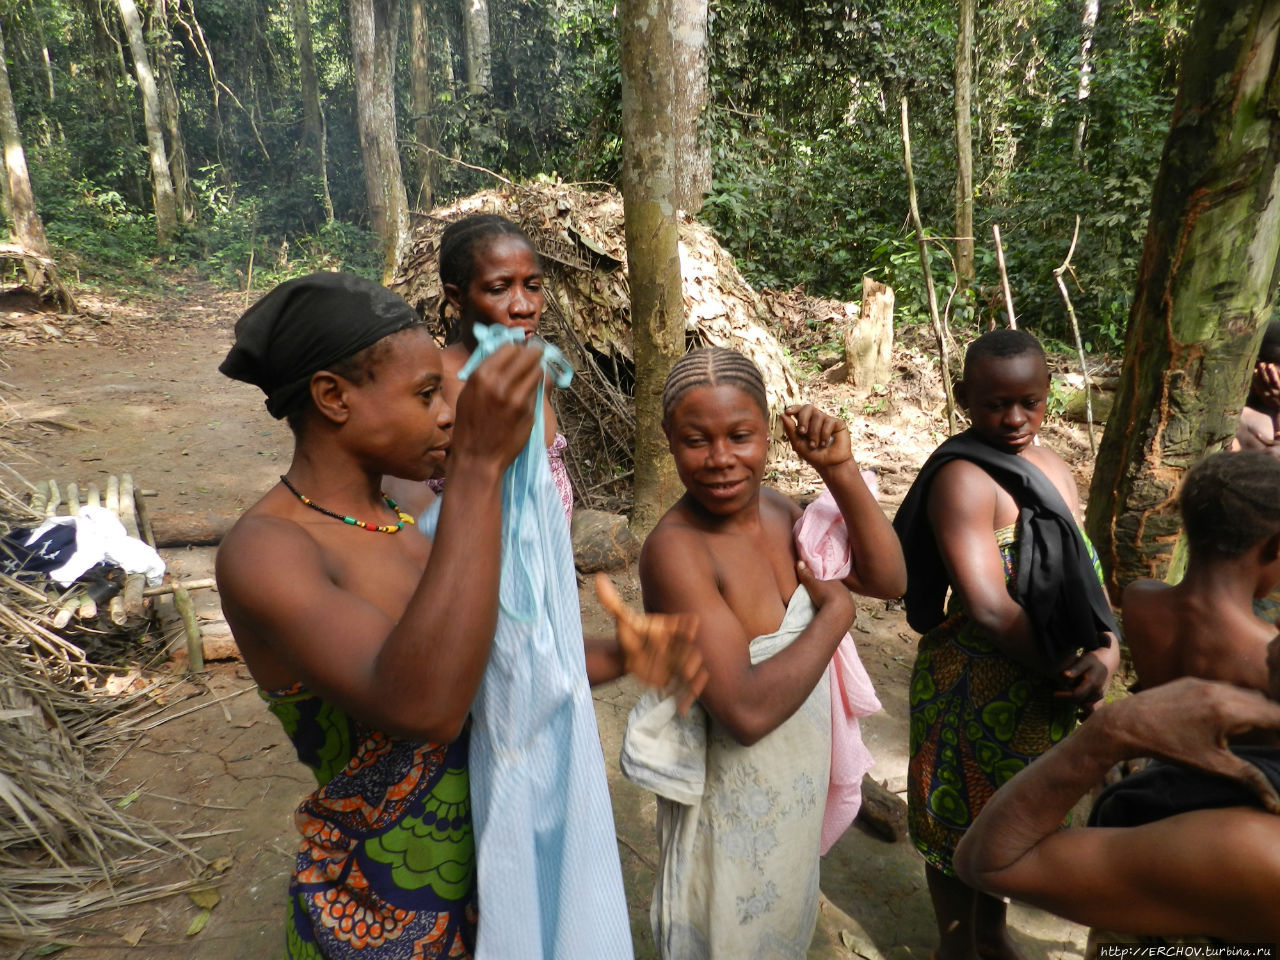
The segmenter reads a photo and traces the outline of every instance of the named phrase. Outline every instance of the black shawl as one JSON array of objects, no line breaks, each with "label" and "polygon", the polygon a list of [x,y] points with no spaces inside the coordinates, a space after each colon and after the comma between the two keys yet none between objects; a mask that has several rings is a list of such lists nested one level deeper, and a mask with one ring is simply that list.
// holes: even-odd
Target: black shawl
[{"label": "black shawl", "polygon": [[1040,469],[1021,457],[995,449],[969,430],[942,443],[925,463],[897,513],[893,524],[903,545],[908,574],[908,587],[904,599],[908,624],[922,635],[942,622],[949,579],[929,521],[927,506],[930,483],[941,466],[955,459],[965,459],[978,465],[1012,496],[1019,508],[1018,529],[1019,549],[1014,598],[1028,613],[1036,638],[1049,663],[1058,664],[1078,649],[1092,650],[1101,646],[1099,631],[1118,632],[1107,598],[1097,578],[1092,559],[1072,514],[1055,487]]}]

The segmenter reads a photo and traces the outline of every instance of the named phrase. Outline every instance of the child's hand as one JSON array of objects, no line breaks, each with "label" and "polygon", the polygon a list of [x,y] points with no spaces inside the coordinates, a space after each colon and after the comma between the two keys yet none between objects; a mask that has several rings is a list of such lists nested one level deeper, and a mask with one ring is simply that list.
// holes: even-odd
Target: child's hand
[{"label": "child's hand", "polygon": [[1058,691],[1053,695],[1060,699],[1068,699],[1079,703],[1081,719],[1088,717],[1105,695],[1111,677],[1118,665],[1119,653],[1116,638],[1109,632],[1104,632],[1099,635],[1107,642],[1107,646],[1086,652],[1061,673],[1070,688]]},{"label": "child's hand", "polygon": [[702,692],[709,678],[694,640],[699,619],[693,614],[666,615],[640,613],[623,603],[607,576],[600,572],[595,579],[596,591],[603,609],[615,619],[617,639],[622,654],[625,672],[632,674],[642,682],[654,687],[671,688],[668,692],[678,697],[678,710],[682,716]]},{"label": "child's hand", "polygon": [[802,406],[794,405],[786,408],[781,419],[786,436],[793,448],[802,459],[817,469],[829,468],[853,459],[848,428],[842,419],[828,415],[814,406],[807,404]]}]

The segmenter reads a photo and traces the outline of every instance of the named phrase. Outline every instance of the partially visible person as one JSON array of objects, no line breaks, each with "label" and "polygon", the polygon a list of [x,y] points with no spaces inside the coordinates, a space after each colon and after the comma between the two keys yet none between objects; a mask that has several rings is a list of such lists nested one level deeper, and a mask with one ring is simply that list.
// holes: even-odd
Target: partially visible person
[{"label": "partially visible person", "polygon": [[762,376],[750,360],[728,349],[706,348],[689,353],[674,364],[663,391],[664,430],[685,492],[646,539],[639,562],[646,611],[697,613],[697,639],[710,678],[697,705],[682,724],[669,701],[644,697],[632,712],[624,739],[623,770],[630,779],[658,794],[659,861],[650,918],[659,955],[666,960],[713,958],[804,958],[812,935],[818,904],[819,846],[833,741],[827,667],[855,615],[849,591],[890,599],[905,589],[905,571],[896,536],[858,470],[845,423],[808,405],[787,408],[781,421],[792,448],[822,476],[847,526],[852,567],[844,580],[819,581],[799,559],[792,530],[802,512],[790,499],[762,485],[769,438],[769,413]]},{"label": "partially visible person", "polygon": [[[1270,644],[1270,697],[1229,684],[1186,678],[1102,706],[1086,724],[999,790],[973,824],[956,851],[955,866],[965,880],[994,897],[1010,897],[1102,930],[1158,937],[1210,937],[1229,942],[1280,943],[1280,796],[1280,750],[1260,748],[1227,749],[1223,744],[1248,730],[1280,732],[1280,639]],[[1064,814],[1118,762],[1153,755],[1178,766],[1156,764],[1103,792],[1088,828],[1059,830]]]},{"label": "partially visible person", "polygon": [[[530,240],[516,224],[497,214],[476,214],[451,223],[442,234],[439,253],[439,268],[444,298],[441,307],[448,326],[447,344],[444,351],[445,395],[453,403],[462,387],[458,374],[477,348],[476,324],[496,324],[523,330],[527,340],[537,335],[545,303],[545,278],[541,261]],[[549,466],[567,518],[572,519],[573,489],[563,457],[568,442],[557,430],[557,422],[548,391],[543,400],[543,418]],[[431,484],[437,491],[443,488],[442,479]]]},{"label": "partially visible person", "polygon": [[1186,474],[1178,499],[1189,551],[1186,573],[1176,586],[1152,579],[1135,580],[1124,589],[1122,616],[1139,688],[1145,690],[1184,676],[1223,681],[1259,690],[1267,690],[1266,646],[1276,634],[1276,627],[1255,615],[1253,603],[1280,584],[1280,460],[1258,450],[1218,454],[1205,458]]},{"label": "partially visible person", "polygon": [[1096,556],[1079,526],[1078,496],[1070,469],[1053,451],[1036,444],[1049,388],[1049,372],[1041,345],[1026,331],[1000,330],[982,335],[969,346],[957,395],[973,426],[942,444],[926,462],[894,519],[908,562],[907,618],[922,635],[910,687],[909,831],[922,856],[938,930],[937,960],[1013,959],[1021,956],[1007,934],[1005,904],[961,881],[951,862],[956,845],[999,787],[1069,733],[1078,717],[1100,700],[1118,663],[1118,643]]},{"label": "partially visible person", "polygon": [[[345,274],[320,273],[283,283],[258,301],[236,324],[236,342],[219,370],[263,389],[269,412],[288,421],[296,442],[289,470],[230,530],[217,553],[217,576],[224,611],[249,670],[318,784],[294,818],[303,838],[290,887],[286,953],[289,958],[471,957],[477,941],[476,855],[469,785],[469,713],[489,661],[498,616],[502,477],[529,440],[542,373],[539,350],[508,344],[479,366],[458,398],[457,415],[443,393],[442,354],[407,303],[375,283]],[[603,644],[587,660],[601,678],[615,675],[631,661],[642,663],[649,679],[662,684],[682,658],[677,635],[692,630],[687,622],[646,620],[630,613],[618,629],[621,643]],[[387,474],[419,482],[442,472],[447,459],[456,482],[441,510],[434,539],[423,536],[399,504],[380,489]],[[594,901],[565,921],[579,930],[626,930],[625,901],[607,917]],[[608,858],[593,856],[582,868],[607,872]],[[554,808],[547,819],[562,822],[569,811]],[[630,955],[626,947],[594,956]]]},{"label": "partially visible person", "polygon": [[1260,450],[1280,459],[1280,440],[1277,435],[1280,427],[1280,318],[1270,322],[1267,326],[1251,378],[1249,392],[1241,412],[1237,432],[1231,448],[1235,450]]}]

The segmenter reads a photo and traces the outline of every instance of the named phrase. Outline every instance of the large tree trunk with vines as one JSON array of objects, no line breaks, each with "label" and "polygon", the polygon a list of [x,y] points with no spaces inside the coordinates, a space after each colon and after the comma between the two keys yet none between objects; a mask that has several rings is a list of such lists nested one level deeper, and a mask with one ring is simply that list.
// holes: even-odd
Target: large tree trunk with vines
[{"label": "large tree trunk with vines", "polygon": [[[42,222],[36,210],[9,79],[3,34],[0,30],[0,139],[3,143],[5,180],[3,194],[6,212],[10,220],[15,241],[23,247],[48,258],[50,253]],[[40,271],[28,265],[28,282],[35,286]]]},{"label": "large tree trunk with vines", "polygon": [[430,69],[430,33],[425,0],[411,0],[410,87],[415,138],[419,146],[413,161],[419,186],[416,202],[417,209],[430,210],[434,200],[435,162],[434,150],[437,146],[432,119],[433,97]]},{"label": "large tree trunk with vines", "polygon": [[116,0],[134,60],[135,71],[143,104],[144,121],[150,164],[158,243],[164,246],[173,241],[178,225],[178,207],[164,140],[162,115],[156,82],[146,47],[140,15],[134,0]]},{"label": "large tree trunk with vines", "polygon": [[973,201],[973,168],[971,123],[972,51],[974,39],[974,9],[976,0],[959,0],[959,25],[954,70],[955,77],[954,102],[957,160],[955,196],[956,270],[958,290],[964,291],[974,278]]},{"label": "large tree trunk with vines", "polygon": [[682,491],[662,433],[661,395],[668,370],[684,352],[684,315],[676,213],[676,189],[673,167],[672,128],[668,105],[674,102],[674,61],[669,0],[624,0],[620,8],[623,150],[622,184],[635,362],[636,442],[632,529],[643,539]]},{"label": "large tree trunk with vines", "polygon": [[491,88],[491,50],[488,0],[462,0],[462,12],[464,27],[468,93],[473,94],[488,92]]},{"label": "large tree trunk with vines", "polygon": [[310,13],[307,0],[290,0],[299,67],[299,74],[303,111],[303,150],[317,178],[318,195],[327,223],[335,219],[327,175],[327,139],[312,42]]},{"label": "large tree trunk with vines", "polygon": [[1226,6],[1201,0],[1183,60],[1181,82],[1153,196],[1151,214],[1126,341],[1125,361],[1119,390],[1102,442],[1090,492],[1088,527],[1103,560],[1113,598],[1132,579],[1163,575],[1179,530],[1174,491],[1187,468],[1232,437],[1280,270],[1280,0],[1254,0]]},{"label": "large tree trunk with vines", "polygon": [[671,0],[671,31],[673,42],[675,88],[682,93],[671,102],[673,153],[678,207],[691,214],[701,209],[704,197],[710,191],[712,174],[709,146],[700,130],[708,101],[708,72],[707,49],[708,0]]},{"label": "large tree trunk with vines", "polygon": [[407,200],[398,148],[394,93],[394,52],[397,48],[398,0],[350,0],[350,14],[358,126],[371,224],[381,243],[384,279],[389,280],[398,267],[408,242],[409,224]]}]

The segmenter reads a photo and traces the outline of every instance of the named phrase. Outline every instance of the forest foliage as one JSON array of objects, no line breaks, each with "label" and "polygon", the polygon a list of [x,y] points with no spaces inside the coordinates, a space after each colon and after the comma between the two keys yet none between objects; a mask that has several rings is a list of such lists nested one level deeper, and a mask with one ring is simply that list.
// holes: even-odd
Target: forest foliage
[{"label": "forest foliage", "polygon": [[[115,0],[7,0],[0,9],[15,103],[39,212],[59,259],[87,274],[138,281],[171,263],[244,285],[252,262],[256,289],[304,264],[379,274],[360,161],[347,0],[307,0],[327,140],[327,177],[334,218],[328,218],[316,164],[302,135],[303,97],[291,0],[145,0],[140,6],[157,75],[173,89],[189,180],[186,218],[173,245],[157,245],[138,84]],[[899,97],[909,98],[919,202],[931,236],[931,265],[944,294],[950,285],[955,159],[953,100],[956,6],[936,0],[712,0],[709,31],[710,103],[703,130],[713,161],[713,188],[701,213],[753,283],[854,300],[867,272],[897,288],[900,315],[922,318],[925,308],[919,257],[909,226],[898,117]],[[990,225],[1000,224],[1018,317],[1050,338],[1070,339],[1051,271],[1064,259],[1079,215],[1073,300],[1092,349],[1117,349],[1123,336],[1176,81],[1176,66],[1192,5],[1186,0],[1102,0],[1091,29],[1081,0],[990,0],[977,6],[973,101],[976,280],[971,291],[950,303],[953,318],[980,320],[1002,310]],[[410,90],[408,0],[403,1],[396,76],[400,144],[411,207],[426,175],[437,203],[495,184],[494,175],[616,184],[621,171],[621,123],[617,7],[602,0],[489,0],[493,74],[489,89],[469,90],[461,0],[426,0],[431,95],[424,143]],[[1081,63],[1089,67],[1088,96],[1081,98]]]}]

